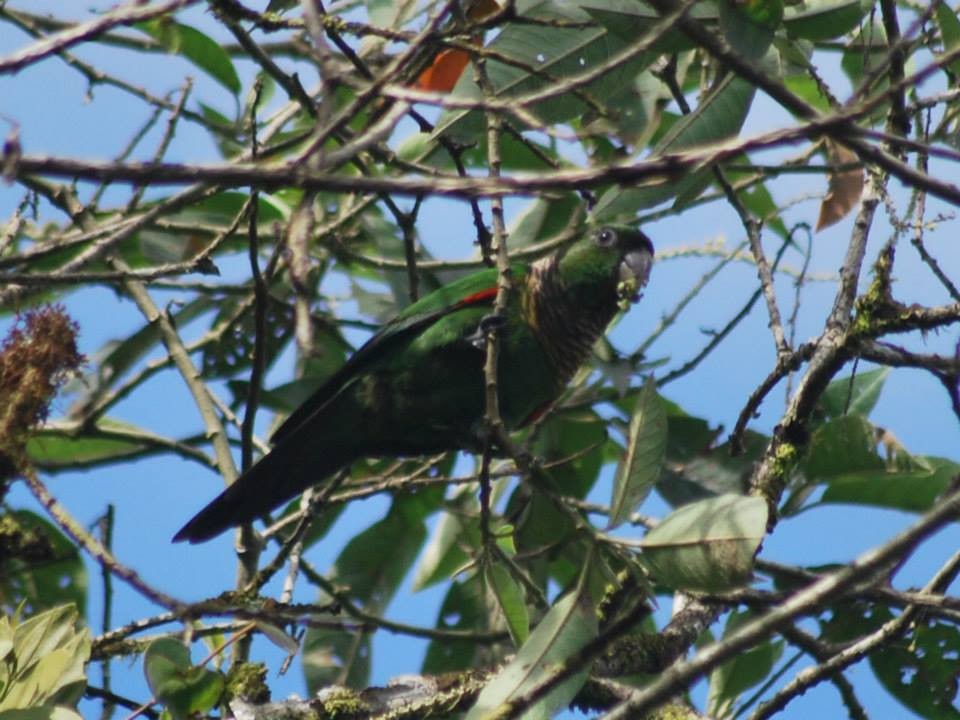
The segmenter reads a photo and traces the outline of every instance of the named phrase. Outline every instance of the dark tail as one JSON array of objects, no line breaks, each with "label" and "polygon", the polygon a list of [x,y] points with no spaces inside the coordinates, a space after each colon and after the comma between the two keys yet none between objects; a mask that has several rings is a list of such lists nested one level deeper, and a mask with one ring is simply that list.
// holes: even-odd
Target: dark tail
[{"label": "dark tail", "polygon": [[315,439],[298,437],[297,433],[287,438],[260,460],[196,515],[173,537],[173,542],[188,541],[192,543],[204,542],[235,526],[255,520],[317,483],[354,459],[353,454],[342,448],[321,448]]}]

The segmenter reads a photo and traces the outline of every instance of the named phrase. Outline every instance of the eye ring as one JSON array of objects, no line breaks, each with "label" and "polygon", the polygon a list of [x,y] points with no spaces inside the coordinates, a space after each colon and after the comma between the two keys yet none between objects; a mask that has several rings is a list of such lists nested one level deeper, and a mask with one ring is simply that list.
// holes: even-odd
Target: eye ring
[{"label": "eye ring", "polygon": [[597,244],[604,247],[608,247],[613,245],[617,238],[617,233],[612,228],[604,227],[597,232],[596,239]]}]

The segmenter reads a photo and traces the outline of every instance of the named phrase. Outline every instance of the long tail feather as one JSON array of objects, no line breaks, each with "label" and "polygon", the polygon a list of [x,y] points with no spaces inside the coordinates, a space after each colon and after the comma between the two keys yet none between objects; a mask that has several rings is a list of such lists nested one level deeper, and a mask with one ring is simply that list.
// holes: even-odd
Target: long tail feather
[{"label": "long tail feather", "polygon": [[352,453],[346,452],[344,448],[325,448],[321,455],[315,442],[303,442],[298,433],[285,440],[265,456],[191,519],[173,538],[174,542],[188,541],[192,543],[204,542],[232,527],[257,519],[325,478],[353,459]]}]

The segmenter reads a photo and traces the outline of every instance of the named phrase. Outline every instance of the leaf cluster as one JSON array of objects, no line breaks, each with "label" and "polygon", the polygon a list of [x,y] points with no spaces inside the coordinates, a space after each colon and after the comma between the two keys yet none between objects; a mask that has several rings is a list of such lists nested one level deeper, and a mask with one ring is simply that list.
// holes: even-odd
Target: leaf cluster
[{"label": "leaf cluster", "polygon": [[[264,11],[234,0],[212,1],[205,16],[131,2],[83,21],[42,17],[10,0],[0,18],[32,39],[23,51],[0,59],[0,72],[30,78],[43,61],[64,61],[87,82],[92,99],[117,92],[125,101],[110,113],[130,140],[111,158],[44,155],[11,133],[0,164],[23,196],[0,235],[0,314],[55,300],[85,318],[73,289],[107,286],[133,328],[97,346],[62,411],[40,426],[66,370],[80,365],[73,322],[57,308],[26,314],[0,352],[0,450],[10,466],[49,474],[146,463],[172,455],[199,472],[232,478],[235,461],[267,450],[261,434],[334,373],[371,331],[427,292],[492,262],[498,246],[520,263],[554,251],[600,222],[641,224],[657,241],[658,265],[640,313],[622,318],[550,412],[512,437],[519,453],[363,460],[245,535],[234,593],[194,603],[172,598],[121,562],[139,543],[93,539],[51,498],[54,525],[23,509],[5,509],[0,598],[11,616],[20,602],[36,615],[22,624],[8,618],[2,703],[25,701],[71,718],[90,642],[73,612],[49,607],[88,599],[84,554],[159,609],[154,617],[127,617],[96,641],[104,657],[139,651],[151,692],[173,718],[209,715],[225,698],[223,673],[194,663],[178,632],[209,641],[216,659],[234,642],[237,665],[265,651],[261,635],[297,662],[309,693],[344,715],[551,717],[571,703],[625,718],[639,695],[667,681],[691,648],[712,654],[705,712],[720,719],[764,712],[806,690],[809,672],[789,677],[798,661],[827,672],[850,716],[865,716],[849,664],[868,666],[889,695],[923,718],[955,717],[958,600],[947,590],[958,569],[949,559],[921,592],[900,589],[896,566],[815,600],[743,652],[724,655],[724,646],[844,568],[784,566],[763,547],[778,525],[841,504],[860,522],[875,507],[928,517],[954,496],[958,460],[914,453],[871,418],[886,383],[906,366],[936,378],[960,418],[957,353],[928,347],[956,330],[960,292],[931,235],[960,198],[938,169],[956,164],[960,23],[950,6],[854,0],[761,1],[520,0],[514,3],[270,3]],[[192,395],[182,424],[162,433],[154,415],[131,417],[124,401],[144,397],[173,370]],[[400,655],[415,678],[373,689],[384,652]],[[733,387],[739,405],[708,413],[671,398],[706,396]],[[914,287],[892,281],[912,248],[928,283],[912,305]],[[739,220],[737,247],[709,240],[726,214]],[[869,229],[886,241],[874,268],[874,291],[860,292],[874,248]],[[358,522],[341,548],[326,542],[346,521]],[[212,154],[202,164],[184,138],[198,135]],[[407,623],[394,618],[401,598],[418,610]],[[171,622],[158,640],[124,642]],[[138,70],[157,61],[162,88]],[[762,326],[764,348],[741,332]],[[740,412],[730,437],[717,423]],[[679,683],[662,697],[682,697],[691,687]],[[38,652],[54,639],[70,652]],[[673,619],[654,611],[677,600]],[[847,247],[838,277],[834,247]],[[838,541],[838,559],[859,566]],[[422,609],[432,587],[440,606]],[[403,639],[385,650],[387,632]]]}]

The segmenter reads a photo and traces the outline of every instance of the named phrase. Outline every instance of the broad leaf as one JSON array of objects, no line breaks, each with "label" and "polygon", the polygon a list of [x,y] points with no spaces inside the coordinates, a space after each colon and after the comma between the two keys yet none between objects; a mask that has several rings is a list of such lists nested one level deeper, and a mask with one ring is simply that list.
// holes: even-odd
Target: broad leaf
[{"label": "broad leaf", "polygon": [[954,625],[939,621],[931,620],[913,625],[914,631],[884,646],[870,655],[870,664],[878,678],[887,690],[902,703],[922,717],[943,720],[960,720],[960,709],[957,702],[958,681],[957,672],[957,659],[960,655],[960,633]]},{"label": "broad leaf", "polygon": [[930,469],[891,471],[877,470],[845,473],[829,478],[821,501],[825,503],[840,503],[894,508],[911,512],[925,512],[932,508],[935,502],[947,489],[960,470],[960,465],[942,458],[920,458],[930,465]]},{"label": "broad leaf", "polygon": [[[416,496],[397,498],[386,516],[353,538],[338,557],[331,574],[330,581],[342,589],[346,596],[372,614],[380,614],[385,610],[416,557],[426,537],[424,510]],[[303,647],[303,665],[309,691],[313,694],[320,688],[333,683],[364,687],[368,682],[370,667],[370,638],[367,632],[311,627],[305,637]],[[322,593],[319,602],[329,602],[331,598]]]},{"label": "broad leaf", "polygon": [[[489,629],[490,608],[486,602],[486,585],[481,574],[477,573],[464,580],[453,580],[440,608],[436,624],[438,630],[458,630],[475,632]],[[425,674],[438,674],[474,669],[487,652],[486,648],[469,639],[435,638],[428,646],[422,669]]]},{"label": "broad leaf", "polygon": [[188,649],[181,641],[171,638],[159,638],[150,644],[144,655],[144,670],[148,684],[155,697],[166,706],[174,718],[187,718],[199,713],[205,713],[216,705],[224,690],[224,678],[220,673],[206,668],[192,665]]},{"label": "broad leaf", "polygon": [[181,55],[202,70],[235,95],[241,91],[241,83],[229,55],[221,45],[199,31],[189,26],[178,23],[166,17],[137,23],[135,27],[153,38],[172,53]]},{"label": "broad leaf", "polygon": [[[742,693],[766,679],[783,652],[784,644],[782,640],[774,641],[766,640],[755,646],[740,653],[710,673],[707,712],[710,718],[733,718],[734,703]],[[723,633],[724,638],[756,617],[756,613],[752,611],[733,612],[729,617]]]},{"label": "broad leaf", "polygon": [[767,513],[766,502],[761,498],[728,494],[686,505],[673,512],[646,535],[642,542],[644,560],[649,564],[659,582],[674,589],[707,592],[723,590],[741,585],[749,579],[753,564],[753,558],[766,531]]},{"label": "broad leaf", "polygon": [[0,600],[10,613],[22,602],[27,613],[36,613],[57,605],[74,605],[82,613],[86,612],[87,589],[87,578],[86,569],[76,546],[62,531],[44,518],[30,511],[18,510],[10,514],[24,532],[38,534],[49,547],[49,557],[25,558],[8,557],[0,567],[3,571],[0,580]]},{"label": "broad leaf", "polygon": [[643,501],[657,480],[664,460],[667,441],[667,419],[664,405],[656,390],[656,384],[651,375],[638,396],[636,406],[629,428],[627,451],[617,471],[614,484],[609,527],[615,527],[624,522]]},{"label": "broad leaf", "polygon": [[871,413],[877,402],[886,380],[890,372],[890,368],[880,368],[874,370],[833,380],[820,397],[817,408],[817,414],[827,418],[837,418],[847,414],[857,414],[866,417]]},{"label": "broad leaf", "polygon": [[[551,26],[550,21],[589,23],[590,17],[574,5],[546,0],[529,5],[523,14],[544,22],[540,23],[507,23],[486,49],[512,59],[514,65],[489,58],[485,67],[496,98],[505,99],[549,89],[599,66],[609,65],[616,54],[629,44],[601,26],[578,28]],[[581,116],[592,108],[580,98],[585,94],[602,103],[626,84],[655,56],[650,52],[629,61],[618,63],[576,92],[566,92],[524,107],[544,124],[563,122]],[[477,111],[457,110],[445,113],[437,123],[435,134],[449,134],[459,139],[470,140],[484,128],[484,116]],[[464,72],[452,95],[459,99],[476,100],[484,98],[473,77],[473,72]],[[519,122],[509,115],[512,122]]]},{"label": "broad leaf", "polygon": [[44,717],[74,718],[72,709],[80,699],[86,686],[85,667],[89,659],[91,644],[89,630],[79,627],[79,619],[75,606],[62,604],[20,622],[16,619],[4,618],[0,635],[3,652],[0,662],[0,715],[12,717],[29,717],[20,710],[43,708],[49,714]]},{"label": "broad leaf", "polygon": [[[949,52],[956,49],[957,45],[960,44],[960,22],[955,11],[951,9],[947,3],[938,3],[935,10],[937,23],[940,29],[943,45],[944,52]],[[955,75],[960,75],[960,60],[953,60],[948,66]]]},{"label": "broad leaf", "polygon": [[859,24],[864,14],[864,4],[859,0],[807,0],[801,4],[794,5],[788,4],[785,8],[784,25],[789,35],[815,41],[825,40],[838,37],[854,30]]},{"label": "broad leaf", "polygon": [[[705,146],[736,135],[742,126],[755,94],[755,87],[734,74],[730,74],[719,83],[689,115],[684,116],[658,144],[654,150],[655,156],[691,148]],[[602,195],[595,209],[595,218],[600,221],[631,217],[639,210],[654,206],[672,197],[684,196],[692,199],[710,183],[712,176],[709,169],[683,175],[678,181],[636,188],[613,187]]]},{"label": "broad leaf", "polygon": [[[103,464],[120,462],[149,453],[159,453],[173,441],[150,431],[110,418],[103,418],[93,426],[77,430],[72,426],[65,428],[56,424],[49,424],[32,435],[26,447],[30,459],[38,466],[52,472],[80,468],[88,468]],[[118,433],[128,437],[117,437]]]},{"label": "broad leaf", "polygon": [[418,564],[413,579],[413,590],[418,591],[450,578],[453,573],[464,566],[470,559],[466,549],[479,549],[481,543],[479,523],[477,519],[479,512],[479,505],[475,485],[468,485],[452,501],[451,507],[442,515]]},{"label": "broad leaf", "polygon": [[675,457],[671,449],[681,427],[690,433],[692,442],[717,435],[705,425],[697,427],[694,419],[671,418],[669,425],[668,461],[657,485],[658,492],[672,507],[679,507],[695,501],[727,493],[744,494],[749,490],[751,473],[769,442],[769,437],[749,430],[743,434],[744,452],[734,455],[728,442],[710,448],[710,441],[703,443],[694,454],[685,449]]},{"label": "broad leaf", "polygon": [[522,646],[529,636],[529,617],[522,587],[514,578],[506,567],[502,563],[491,562],[486,565],[484,573],[486,581],[494,592],[512,638],[517,647]]},{"label": "broad leaf", "polygon": [[[632,42],[637,38],[650,31],[654,24],[661,20],[661,15],[648,3],[637,0],[580,0],[578,5],[613,34]],[[651,47],[656,54],[676,53],[692,49],[694,45],[687,35],[680,30],[670,29]],[[695,3],[688,12],[688,16],[710,29],[716,30],[719,20],[718,8],[712,3]]]},{"label": "broad leaf", "polygon": [[575,193],[564,193],[558,197],[538,198],[529,204],[523,212],[512,221],[508,232],[510,249],[518,249],[548,239],[577,224],[574,219],[579,220],[583,214],[583,202]]},{"label": "broad leaf", "polygon": [[[467,715],[467,720],[478,720],[495,716],[502,706],[521,697],[533,688],[557,674],[565,662],[576,657],[585,645],[596,636],[598,630],[596,614],[587,592],[574,592],[559,600],[544,617],[510,663],[499,672],[481,692],[476,702]],[[527,710],[523,717],[538,720],[552,717],[555,712],[569,703],[586,679],[590,667],[586,667],[563,681],[542,699]]]},{"label": "broad leaf", "polygon": [[849,473],[860,472],[883,471],[884,463],[877,451],[877,441],[873,426],[861,415],[846,415],[822,424],[812,435],[807,456],[802,465],[806,477],[811,481],[817,481]]},{"label": "broad leaf", "polygon": [[774,37],[774,30],[779,26],[783,11],[783,3],[779,0],[766,0],[761,3],[748,3],[736,4],[718,3],[720,28],[730,46],[737,54],[746,59],[755,62],[763,58]]},{"label": "broad leaf", "polygon": [[[864,183],[864,171],[859,166],[847,169],[831,170],[829,177],[829,188],[821,204],[820,211],[815,230],[819,231],[835,224],[847,216],[858,203],[862,194]],[[859,163],[857,155],[847,148],[827,138],[825,141],[828,159],[832,168]]]}]

